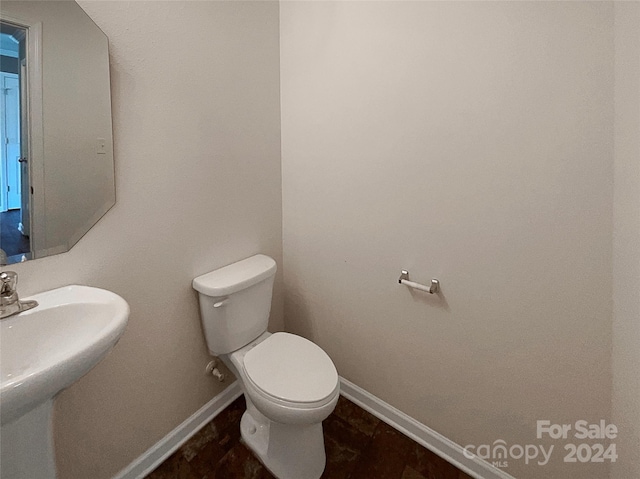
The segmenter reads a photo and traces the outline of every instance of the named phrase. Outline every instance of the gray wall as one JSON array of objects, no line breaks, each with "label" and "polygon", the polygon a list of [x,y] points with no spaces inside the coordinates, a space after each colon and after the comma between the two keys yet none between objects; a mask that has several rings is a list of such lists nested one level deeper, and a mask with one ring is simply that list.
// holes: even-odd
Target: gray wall
[{"label": "gray wall", "polygon": [[[132,307],[127,331],[111,354],[96,368],[57,398],[53,414],[59,478],[109,479],[201,407],[225,387],[203,373],[209,358],[201,330],[196,293],[191,289],[191,278],[259,252],[271,255],[281,264],[281,230],[278,5],[270,2],[87,2],[80,4],[109,37],[110,47],[117,199],[115,207],[68,253],[12,266],[19,274],[21,296],[73,283],[103,287],[122,295]],[[281,275],[277,275],[271,329],[282,329]]]},{"label": "gray wall", "polygon": [[[613,3],[585,2],[282,2],[281,11],[282,138],[286,328],[316,340],[333,358],[341,375],[461,445],[491,444],[500,438],[512,444],[536,443],[536,420],[545,419],[560,423],[611,418],[612,232],[613,172]],[[517,477],[604,478],[608,473],[606,465],[563,464],[563,443],[543,441],[546,446],[555,445],[554,463],[541,468],[510,461],[507,471]],[[411,291],[396,282],[404,267],[417,282],[440,278],[443,294],[438,298]]]},{"label": "gray wall", "polygon": [[616,77],[615,100],[616,113],[615,122],[615,185],[614,208],[614,258],[613,262],[614,280],[613,377],[613,419],[620,427],[620,437],[617,441],[620,457],[612,469],[612,479],[625,479],[640,476],[640,381],[638,366],[640,362],[640,253],[640,31],[640,2],[617,2],[616,6],[615,27],[616,62],[615,67]]}]

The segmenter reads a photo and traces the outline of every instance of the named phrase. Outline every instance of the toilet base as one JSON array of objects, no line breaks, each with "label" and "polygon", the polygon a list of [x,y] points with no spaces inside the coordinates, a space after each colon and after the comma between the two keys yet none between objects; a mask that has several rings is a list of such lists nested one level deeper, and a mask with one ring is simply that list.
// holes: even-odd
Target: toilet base
[{"label": "toilet base", "polygon": [[247,400],[247,411],[243,414],[240,425],[242,438],[246,444],[256,455],[268,470],[279,479],[319,479],[324,470],[326,461],[322,423],[306,425],[295,425],[275,423],[269,420],[256,409],[251,403]]}]

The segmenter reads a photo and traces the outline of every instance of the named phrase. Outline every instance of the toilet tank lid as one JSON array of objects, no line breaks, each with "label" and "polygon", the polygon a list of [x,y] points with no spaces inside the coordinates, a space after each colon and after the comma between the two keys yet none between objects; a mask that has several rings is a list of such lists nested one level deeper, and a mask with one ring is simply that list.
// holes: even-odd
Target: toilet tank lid
[{"label": "toilet tank lid", "polygon": [[273,259],[266,255],[258,254],[200,276],[194,279],[192,283],[193,288],[199,292],[206,295],[216,297],[225,296],[247,288],[262,281],[276,273],[277,268],[276,263]]}]

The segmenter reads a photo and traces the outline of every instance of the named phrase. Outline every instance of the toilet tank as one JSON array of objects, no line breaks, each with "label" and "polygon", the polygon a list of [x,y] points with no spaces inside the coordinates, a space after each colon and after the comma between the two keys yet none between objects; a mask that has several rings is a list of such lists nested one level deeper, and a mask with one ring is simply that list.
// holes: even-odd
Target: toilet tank
[{"label": "toilet tank", "polygon": [[214,355],[226,354],[239,349],[258,337],[267,330],[275,274],[277,269],[276,262],[268,256],[259,254],[205,274],[194,279],[192,284],[194,289],[199,292],[200,315],[209,352]]}]

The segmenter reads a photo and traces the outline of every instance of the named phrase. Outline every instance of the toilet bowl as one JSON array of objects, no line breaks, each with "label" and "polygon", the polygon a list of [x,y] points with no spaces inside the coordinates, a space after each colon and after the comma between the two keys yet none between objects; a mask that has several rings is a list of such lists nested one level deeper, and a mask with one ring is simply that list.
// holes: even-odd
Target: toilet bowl
[{"label": "toilet bowl", "polygon": [[257,255],[193,279],[193,286],[199,293],[201,317],[209,351],[220,358],[238,378],[247,403],[247,409],[241,420],[241,435],[244,441],[273,475],[280,479],[318,479],[322,474],[326,461],[322,428],[322,422],[334,409],[339,396],[339,379],[335,366],[327,354],[311,341],[293,334],[281,332],[270,334],[266,329],[276,265],[274,260],[264,255]]},{"label": "toilet bowl", "polygon": [[281,479],[318,479],[325,468],[325,453],[321,422],[333,411],[339,397],[339,382],[336,369],[326,353],[313,343],[301,337],[287,333],[265,333],[245,348],[220,357],[241,382],[248,408],[241,419],[241,437],[273,475]]}]

